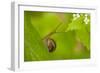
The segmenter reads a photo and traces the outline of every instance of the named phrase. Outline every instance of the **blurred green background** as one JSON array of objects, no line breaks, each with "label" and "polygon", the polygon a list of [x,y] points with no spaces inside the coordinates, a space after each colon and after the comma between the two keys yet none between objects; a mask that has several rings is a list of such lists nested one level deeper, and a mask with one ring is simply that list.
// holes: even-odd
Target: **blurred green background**
[{"label": "blurred green background", "polygon": [[[44,12],[28,11],[24,11],[24,60],[25,62],[30,61],[36,61],[59,60],[76,59],[85,59],[90,58],[90,21],[87,23],[85,23],[84,19],[87,18],[90,20],[90,14],[82,13],[72,13],[51,12]],[[52,39],[53,39],[56,45],[55,50],[51,52],[48,51],[48,47],[49,46],[45,45],[44,40],[45,40],[47,36]],[[73,14],[74,15],[76,15],[76,19],[74,20]],[[78,17],[77,18],[77,14],[80,16]],[[51,33],[53,34],[50,34]]]}]

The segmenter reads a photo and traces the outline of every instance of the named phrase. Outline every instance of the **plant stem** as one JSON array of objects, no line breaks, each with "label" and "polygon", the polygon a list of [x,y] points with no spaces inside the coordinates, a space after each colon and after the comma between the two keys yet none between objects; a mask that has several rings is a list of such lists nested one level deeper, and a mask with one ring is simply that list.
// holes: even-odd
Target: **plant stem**
[{"label": "plant stem", "polygon": [[45,36],[42,40],[46,38],[50,38],[48,37],[54,34],[55,32],[56,34],[56,31],[60,26],[62,23],[61,21],[60,25],[59,23],[56,28],[51,32]]},{"label": "plant stem", "polygon": [[44,37],[43,39],[48,38],[55,33],[56,33],[56,31],[61,25],[61,24],[65,22],[65,18],[63,14],[59,13],[58,14],[60,19],[62,19],[55,29]]}]

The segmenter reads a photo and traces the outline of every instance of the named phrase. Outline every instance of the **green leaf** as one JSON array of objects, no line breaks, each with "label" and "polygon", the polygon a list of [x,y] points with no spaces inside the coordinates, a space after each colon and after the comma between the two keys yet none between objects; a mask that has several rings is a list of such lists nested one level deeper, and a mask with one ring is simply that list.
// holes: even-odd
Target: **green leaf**
[{"label": "green leaf", "polygon": [[[82,42],[84,46],[89,50],[90,50],[90,33],[87,31],[90,29],[87,30],[86,24],[83,22],[84,20],[82,16],[81,17],[77,19],[72,21],[73,22],[69,24],[67,30],[66,28],[66,32],[71,31],[75,31],[76,32],[76,36],[81,42],[81,44]],[[88,26],[88,28],[89,28],[89,27]]]},{"label": "green leaf", "polygon": [[76,42],[75,37],[72,36],[74,36],[74,32],[70,31],[68,32],[62,32],[64,33],[60,32],[56,33],[50,37],[53,38],[55,40],[56,44],[56,50],[50,54],[53,56],[53,59],[70,59],[72,56],[72,51],[75,45],[75,40]]},{"label": "green leaf", "polygon": [[84,29],[82,30],[76,30],[76,37],[78,37],[81,42],[82,42],[85,47],[86,45],[87,50],[90,50],[90,34]]},{"label": "green leaf", "polygon": [[[33,15],[31,21],[33,26],[34,26],[39,33],[41,37],[43,37],[47,35],[47,34],[51,32],[58,26],[60,22],[58,17],[56,13],[52,13],[44,12],[42,16],[43,17],[35,18]],[[38,12],[37,11],[37,13],[38,13]],[[41,32],[42,32],[42,33],[41,34]]]},{"label": "green leaf", "polygon": [[[72,59],[76,59],[81,58],[79,59],[85,58],[89,58],[90,56],[90,35],[87,29],[88,28],[83,22],[83,17],[78,18],[78,19],[73,21],[72,14],[74,13],[64,13],[60,16],[63,18],[60,18],[59,13],[49,12],[41,12],[29,11],[25,11],[24,16],[24,61],[33,61],[50,60],[57,60]],[[51,33],[52,32],[53,32],[54,33],[48,37],[52,39],[55,41],[56,45],[56,50],[52,52],[49,52],[47,47],[49,47],[42,41],[44,41],[43,38],[47,35]],[[73,48],[74,50],[76,44],[77,38],[78,38],[83,45],[88,49],[88,53],[86,50],[82,52],[82,51],[77,54],[74,52],[73,53]],[[57,28],[56,32],[54,32],[53,31],[56,29]],[[56,27],[59,26],[58,28]]]},{"label": "green leaf", "polygon": [[24,27],[24,61],[31,61],[44,60],[48,60],[49,56],[49,54],[48,50],[44,45],[40,36],[36,29],[32,26],[30,19],[30,14],[29,16],[28,12],[25,12],[24,19],[24,24],[25,22]]},{"label": "green leaf", "polygon": [[71,23],[73,18],[73,14],[71,13],[65,13],[64,16],[65,16],[63,20],[62,21],[62,22],[59,27],[56,31],[57,32],[65,32],[66,28],[67,30],[68,24],[70,24]]},{"label": "green leaf", "polygon": [[81,17],[77,19],[72,21],[72,23],[68,24],[68,29],[67,27],[66,32],[69,31],[76,30],[80,30],[85,28],[83,24],[83,18]]},{"label": "green leaf", "polygon": [[90,34],[90,23],[88,24],[86,24],[86,29]]}]

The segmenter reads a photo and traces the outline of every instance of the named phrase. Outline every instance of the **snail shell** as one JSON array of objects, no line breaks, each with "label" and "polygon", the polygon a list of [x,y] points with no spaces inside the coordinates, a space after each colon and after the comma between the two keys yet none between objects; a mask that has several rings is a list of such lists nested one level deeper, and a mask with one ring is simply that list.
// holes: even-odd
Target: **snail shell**
[{"label": "snail shell", "polygon": [[49,52],[53,52],[56,48],[56,43],[53,39],[49,38],[46,38],[44,41],[44,43],[47,47]]},{"label": "snail shell", "polygon": [[56,44],[54,40],[49,38],[47,40],[47,44],[49,52],[53,52],[56,48]]}]

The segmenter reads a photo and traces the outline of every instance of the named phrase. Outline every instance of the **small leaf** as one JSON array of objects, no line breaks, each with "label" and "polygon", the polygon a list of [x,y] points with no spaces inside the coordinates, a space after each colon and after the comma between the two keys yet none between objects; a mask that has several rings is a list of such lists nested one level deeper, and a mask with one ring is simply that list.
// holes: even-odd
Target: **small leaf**
[{"label": "small leaf", "polygon": [[84,29],[83,20],[83,18],[81,17],[77,19],[72,21],[72,23],[68,24],[68,29],[67,27],[66,32],[72,30],[79,30]]}]

